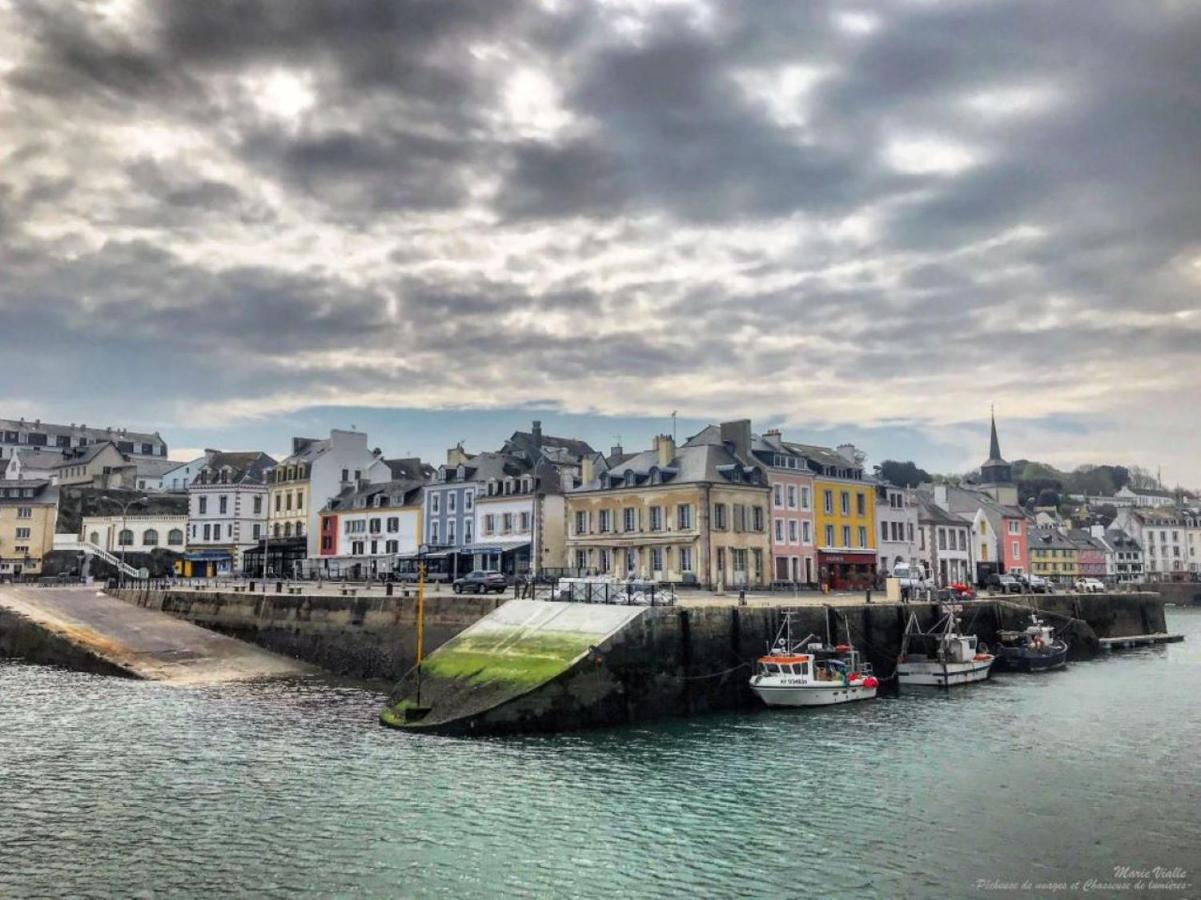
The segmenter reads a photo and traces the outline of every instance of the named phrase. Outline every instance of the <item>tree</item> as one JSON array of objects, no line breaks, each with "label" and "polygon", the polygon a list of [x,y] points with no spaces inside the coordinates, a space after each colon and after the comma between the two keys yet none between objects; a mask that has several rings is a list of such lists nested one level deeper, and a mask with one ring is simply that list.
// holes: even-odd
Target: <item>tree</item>
[{"label": "tree", "polygon": [[900,462],[892,460],[886,460],[878,466],[881,479],[895,486],[912,488],[932,481],[932,476],[911,461]]}]

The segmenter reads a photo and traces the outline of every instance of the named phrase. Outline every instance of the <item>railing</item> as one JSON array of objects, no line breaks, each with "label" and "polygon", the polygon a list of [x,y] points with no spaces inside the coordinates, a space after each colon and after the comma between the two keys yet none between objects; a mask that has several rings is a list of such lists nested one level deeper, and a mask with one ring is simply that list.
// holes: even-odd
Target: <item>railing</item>
[{"label": "railing", "polygon": [[564,579],[553,585],[537,582],[530,582],[515,586],[515,596],[523,599],[615,605],[672,606],[677,602],[674,585],[642,581],[623,582],[583,579]]},{"label": "railing", "polygon": [[61,550],[81,552],[94,556],[111,565],[127,578],[139,578],[139,569],[122,562],[117,556],[89,541],[78,540],[68,541],[55,538],[54,550]]}]

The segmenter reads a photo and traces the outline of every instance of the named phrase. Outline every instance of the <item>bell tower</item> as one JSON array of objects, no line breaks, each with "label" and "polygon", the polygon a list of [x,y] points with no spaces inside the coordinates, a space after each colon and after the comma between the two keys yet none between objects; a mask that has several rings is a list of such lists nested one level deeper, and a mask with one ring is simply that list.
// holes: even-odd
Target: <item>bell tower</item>
[{"label": "bell tower", "polygon": [[995,409],[991,414],[991,428],[989,458],[981,467],[981,488],[992,496],[999,503],[1010,506],[1016,506],[1018,501],[1017,487],[1013,482],[1012,466],[1002,457],[1000,448],[995,416]]}]

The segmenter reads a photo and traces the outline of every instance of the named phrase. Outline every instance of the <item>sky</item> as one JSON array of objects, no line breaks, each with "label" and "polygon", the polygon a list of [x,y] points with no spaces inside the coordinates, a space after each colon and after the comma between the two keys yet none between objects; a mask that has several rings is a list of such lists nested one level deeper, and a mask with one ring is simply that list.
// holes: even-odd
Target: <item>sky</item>
[{"label": "sky", "polygon": [[0,416],[160,430],[177,455],[199,447],[285,451],[291,436],[357,425],[390,455],[412,452],[437,462],[457,439],[484,450],[540,417],[546,431],[637,448],[676,423],[682,437],[708,422],[741,417],[809,442],[856,442],[875,461],[912,458],[931,471],[965,471],[984,461],[989,409],[995,403],[1004,453],[1065,466],[1106,462],[1161,467],[1167,483],[1201,484],[1201,3],[1178,0],[872,0],[714,0],[259,0],[0,0]]}]

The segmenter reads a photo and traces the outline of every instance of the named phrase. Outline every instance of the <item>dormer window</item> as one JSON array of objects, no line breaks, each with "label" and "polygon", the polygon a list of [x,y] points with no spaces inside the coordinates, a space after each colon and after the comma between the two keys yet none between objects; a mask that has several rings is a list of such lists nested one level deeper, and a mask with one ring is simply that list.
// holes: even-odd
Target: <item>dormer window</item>
[{"label": "dormer window", "polygon": [[456,468],[456,478],[460,481],[465,480],[466,474],[465,466],[461,464]]},{"label": "dormer window", "polygon": [[441,466],[438,471],[438,480],[441,482],[445,482],[447,479],[447,470],[445,466]]},{"label": "dormer window", "polygon": [[625,486],[634,486],[636,483],[636,476],[634,471],[631,469],[626,471],[624,477],[624,482]]}]

